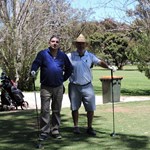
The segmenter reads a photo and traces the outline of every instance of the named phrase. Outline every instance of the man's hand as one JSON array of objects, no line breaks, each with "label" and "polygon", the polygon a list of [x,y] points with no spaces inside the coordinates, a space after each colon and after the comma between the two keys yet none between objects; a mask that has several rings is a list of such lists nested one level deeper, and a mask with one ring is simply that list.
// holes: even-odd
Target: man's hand
[{"label": "man's hand", "polygon": [[36,73],[34,70],[30,72],[31,76],[34,77],[35,77]]},{"label": "man's hand", "polygon": [[108,66],[108,68],[114,72],[117,71],[118,68],[115,66]]}]

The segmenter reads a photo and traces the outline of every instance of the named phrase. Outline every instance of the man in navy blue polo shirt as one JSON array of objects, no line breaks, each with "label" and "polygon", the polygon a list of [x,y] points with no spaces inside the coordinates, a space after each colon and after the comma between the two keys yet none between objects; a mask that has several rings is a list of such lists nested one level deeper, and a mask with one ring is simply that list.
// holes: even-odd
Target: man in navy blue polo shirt
[{"label": "man in navy blue polo shirt", "polygon": [[[63,96],[63,82],[67,80],[70,76],[72,72],[72,66],[66,54],[60,50],[59,45],[59,38],[56,36],[52,36],[50,39],[49,44],[49,48],[46,49],[39,52],[33,62],[31,69],[31,74],[34,78],[36,72],[40,67],[40,77],[41,89],[40,93],[41,99],[41,106],[40,125],[40,129],[41,133],[40,136],[40,140],[46,140],[50,132],[54,138],[61,138],[60,131],[59,133],[60,119],[60,114]],[[51,108],[52,112],[51,119],[50,121],[50,101],[51,103]]]}]

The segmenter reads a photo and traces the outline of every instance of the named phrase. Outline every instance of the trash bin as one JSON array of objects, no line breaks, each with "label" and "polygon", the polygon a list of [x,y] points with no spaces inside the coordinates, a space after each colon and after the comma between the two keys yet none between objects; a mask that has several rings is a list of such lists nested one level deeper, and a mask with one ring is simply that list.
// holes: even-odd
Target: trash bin
[{"label": "trash bin", "polygon": [[[102,91],[103,103],[113,102],[112,101],[112,80],[111,76],[105,76],[101,78],[100,79],[102,83]],[[120,94],[121,84],[121,80],[124,78],[120,76],[113,76],[113,90],[114,102],[119,102],[120,100]]]}]

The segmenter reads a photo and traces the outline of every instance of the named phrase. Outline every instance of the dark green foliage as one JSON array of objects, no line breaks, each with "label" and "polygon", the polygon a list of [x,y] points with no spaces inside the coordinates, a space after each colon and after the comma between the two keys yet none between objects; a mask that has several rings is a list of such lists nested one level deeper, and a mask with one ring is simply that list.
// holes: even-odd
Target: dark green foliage
[{"label": "dark green foliage", "polygon": [[140,42],[137,48],[136,56],[135,56],[138,61],[138,67],[139,71],[144,72],[145,72],[145,76],[147,76],[150,80],[150,36],[148,35],[143,35],[141,40],[140,41]]},{"label": "dark green foliage", "polygon": [[119,68],[117,69],[122,69],[122,68],[126,63],[128,59],[127,55],[126,55],[128,51],[128,40],[125,34],[121,33],[117,33],[107,32],[102,35],[97,33],[93,34],[95,35],[90,36],[91,44],[92,47],[94,52],[97,54],[97,53],[101,53],[100,56],[108,62],[110,62],[114,64]]}]

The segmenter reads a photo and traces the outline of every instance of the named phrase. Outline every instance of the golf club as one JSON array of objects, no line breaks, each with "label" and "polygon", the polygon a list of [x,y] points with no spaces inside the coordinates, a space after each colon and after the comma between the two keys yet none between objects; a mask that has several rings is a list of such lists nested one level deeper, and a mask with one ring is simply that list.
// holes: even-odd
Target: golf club
[{"label": "golf club", "polygon": [[39,119],[38,109],[37,102],[36,93],[35,82],[35,78],[33,77],[34,93],[35,99],[36,110],[37,120],[37,129],[38,129],[37,133],[38,141],[36,145],[36,148],[40,148],[38,149],[42,148],[43,148],[43,147],[40,140],[39,139],[40,130]]},{"label": "golf club", "polygon": [[114,98],[113,85],[113,70],[111,68],[111,79],[112,89],[111,93],[112,91],[112,104],[113,118],[113,132],[109,135],[113,137],[116,135],[115,130],[115,120],[114,107]]}]

